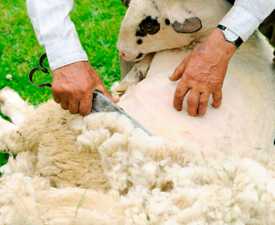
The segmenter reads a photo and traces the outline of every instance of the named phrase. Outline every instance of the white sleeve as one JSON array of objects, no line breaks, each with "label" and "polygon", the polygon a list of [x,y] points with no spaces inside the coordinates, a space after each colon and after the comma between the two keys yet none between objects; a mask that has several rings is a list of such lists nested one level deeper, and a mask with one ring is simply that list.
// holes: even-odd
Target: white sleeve
[{"label": "white sleeve", "polygon": [[68,64],[80,61],[87,61],[87,56],[85,52],[82,47],[74,25],[70,19],[69,14],[71,12],[74,3],[73,0],[27,0],[27,5],[28,13],[33,25],[36,34],[39,42],[45,47],[51,69],[53,70]]},{"label": "white sleeve", "polygon": [[272,12],[275,8],[275,0],[236,0],[234,5],[228,13],[223,19],[220,24],[225,26],[231,31],[242,38],[244,42],[251,36],[258,27]]}]

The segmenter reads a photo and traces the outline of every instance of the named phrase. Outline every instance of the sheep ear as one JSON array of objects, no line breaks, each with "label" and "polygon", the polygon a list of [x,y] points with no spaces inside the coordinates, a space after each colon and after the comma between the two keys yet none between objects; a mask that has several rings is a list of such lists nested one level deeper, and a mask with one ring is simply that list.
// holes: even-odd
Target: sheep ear
[{"label": "sheep ear", "polygon": [[127,7],[129,6],[131,0],[121,0],[123,4]]},{"label": "sheep ear", "polygon": [[197,32],[202,29],[202,21],[197,17],[192,17],[187,19],[182,23],[175,21],[172,25],[173,29],[178,33],[192,33]]}]

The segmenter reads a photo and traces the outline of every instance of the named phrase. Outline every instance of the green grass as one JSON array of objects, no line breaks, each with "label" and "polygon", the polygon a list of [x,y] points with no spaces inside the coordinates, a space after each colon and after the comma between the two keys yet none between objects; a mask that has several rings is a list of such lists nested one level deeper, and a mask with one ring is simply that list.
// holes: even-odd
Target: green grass
[{"label": "green grass", "polygon": [[[31,69],[37,65],[39,56],[45,51],[38,43],[36,39],[26,12],[25,0],[1,0],[0,9],[1,14],[0,25],[0,89],[6,86],[13,88],[26,100],[33,104],[37,104],[41,102],[45,101],[51,97],[51,93],[49,89],[38,89],[30,84],[28,80],[28,74]],[[101,77],[107,87],[120,78],[119,62],[116,45],[120,22],[124,14],[125,9],[120,0],[80,0],[75,2],[75,7],[71,17],[75,24],[83,46],[88,54],[91,63]],[[0,153],[0,165],[6,162],[7,156]],[[12,74],[13,80],[5,79],[8,74]]]}]

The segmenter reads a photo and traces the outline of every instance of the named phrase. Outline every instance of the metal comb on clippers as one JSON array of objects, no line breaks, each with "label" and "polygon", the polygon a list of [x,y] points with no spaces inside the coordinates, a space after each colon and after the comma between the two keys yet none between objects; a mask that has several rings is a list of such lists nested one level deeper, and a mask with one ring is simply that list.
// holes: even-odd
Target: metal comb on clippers
[{"label": "metal comb on clippers", "polygon": [[150,135],[151,135],[149,131],[146,129],[138,122],[129,115],[120,107],[115,104],[108,98],[99,91],[96,90],[93,94],[93,101],[92,108],[92,112],[116,112],[127,117],[133,124],[136,128],[140,128],[141,129],[146,133]]}]

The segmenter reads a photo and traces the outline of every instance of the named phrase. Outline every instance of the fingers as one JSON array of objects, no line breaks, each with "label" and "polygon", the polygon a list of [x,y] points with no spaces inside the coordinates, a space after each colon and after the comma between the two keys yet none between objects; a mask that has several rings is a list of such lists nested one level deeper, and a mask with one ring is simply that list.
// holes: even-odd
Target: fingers
[{"label": "fingers", "polygon": [[65,110],[69,110],[71,112],[69,113],[75,114],[79,113],[80,115],[84,116],[90,113],[92,108],[92,90],[90,95],[88,93],[84,96],[80,98],[73,97],[69,98],[69,100],[66,98],[62,98],[60,102],[61,107]]},{"label": "fingers", "polygon": [[78,113],[79,105],[79,100],[74,96],[69,97],[70,95],[64,93],[58,89],[53,89],[53,96],[55,101],[61,105],[61,106],[64,110],[68,110],[73,114]]},{"label": "fingers", "polygon": [[178,111],[182,111],[183,107],[184,98],[185,98],[188,92],[189,92],[189,94],[187,100],[187,110],[189,115],[192,116],[202,116],[206,113],[208,105],[210,94],[205,88],[202,92],[201,90],[193,87],[190,87],[186,85],[181,81],[177,87],[174,98],[174,108]]},{"label": "fingers", "polygon": [[74,114],[78,113],[79,109],[79,107],[80,101],[77,99],[71,99],[69,102],[68,107],[69,111],[73,114]]},{"label": "fingers", "polygon": [[61,100],[59,96],[56,92],[53,91],[53,97],[56,103],[61,103]]},{"label": "fingers", "polygon": [[57,103],[59,103],[64,110],[67,110],[69,107],[69,102],[67,96],[58,89],[53,89],[53,92],[55,97],[54,97]]},{"label": "fingers", "polygon": [[66,98],[62,98],[64,99],[61,99],[61,103],[60,103],[62,108],[65,110],[67,110],[69,108],[69,104]]},{"label": "fingers", "polygon": [[79,105],[79,114],[83,116],[84,116],[90,113],[92,109],[92,91],[91,91],[86,94],[86,95],[81,98]]},{"label": "fingers", "polygon": [[199,111],[200,96],[200,92],[196,90],[192,89],[194,90],[191,90],[189,95],[188,98],[187,102],[188,104],[188,114],[191,116],[197,116]]},{"label": "fingers", "polygon": [[222,91],[223,90],[219,89],[214,92],[213,93],[213,101],[212,106],[215,108],[221,107],[220,106],[222,102]]},{"label": "fingers", "polygon": [[198,115],[201,116],[205,115],[205,114],[207,110],[209,99],[210,96],[209,92],[203,92],[205,93],[201,93],[200,96],[200,100],[199,104]]},{"label": "fingers", "polygon": [[185,70],[187,63],[187,62],[189,59],[189,54],[176,69],[174,72],[169,78],[171,81],[175,81],[179,80],[182,76]]},{"label": "fingers", "polygon": [[[182,111],[183,107],[183,103],[186,96],[189,91],[189,93],[187,101],[187,110],[189,115],[192,116],[204,116],[207,111],[210,95],[211,93],[206,87],[202,87],[194,85],[187,84],[185,83],[189,83],[183,79],[179,82],[179,83],[176,89],[175,95],[174,96],[174,100],[173,104],[175,109],[178,111]],[[213,99],[212,107],[216,108],[220,107],[222,100],[222,91],[223,90],[219,89],[212,93]]]},{"label": "fingers", "polygon": [[175,109],[179,111],[182,111],[183,106],[183,102],[186,95],[189,90],[188,86],[181,81],[178,85],[176,89],[175,95],[174,96],[174,100],[173,104]]},{"label": "fingers", "polygon": [[88,62],[81,61],[67,65],[53,71],[53,81],[52,86],[53,94],[55,101],[61,105],[63,109],[68,110],[72,113],[78,113],[84,116],[91,112],[92,106],[92,101],[93,91],[96,89],[100,90],[102,93],[111,99],[114,100],[111,95],[104,87],[102,82],[99,77],[95,71]]},{"label": "fingers", "polygon": [[183,72],[183,67],[181,64],[169,78],[171,81],[175,81],[179,80],[182,76]]}]

